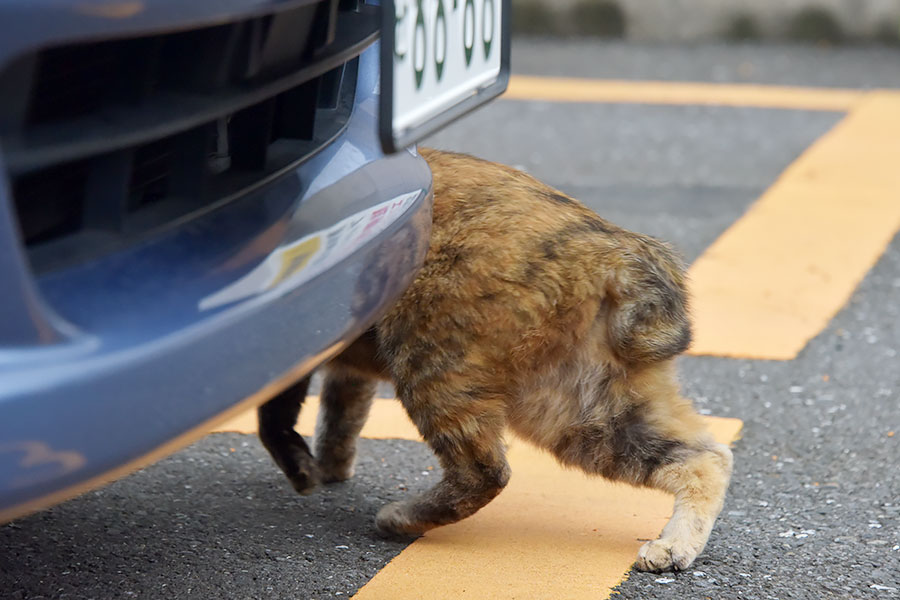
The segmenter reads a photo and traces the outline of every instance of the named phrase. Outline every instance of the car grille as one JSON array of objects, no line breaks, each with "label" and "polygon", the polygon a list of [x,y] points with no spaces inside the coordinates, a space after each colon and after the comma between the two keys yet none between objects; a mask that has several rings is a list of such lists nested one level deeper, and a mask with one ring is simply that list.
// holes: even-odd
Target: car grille
[{"label": "car grille", "polygon": [[88,260],[223,203],[304,160],[334,138],[349,121],[355,90],[358,56],[377,36],[376,8],[345,0],[293,2],[291,8],[239,21],[171,33],[49,47],[18,58],[0,73],[0,87],[3,91],[0,143],[22,237],[34,271],[44,271]]}]

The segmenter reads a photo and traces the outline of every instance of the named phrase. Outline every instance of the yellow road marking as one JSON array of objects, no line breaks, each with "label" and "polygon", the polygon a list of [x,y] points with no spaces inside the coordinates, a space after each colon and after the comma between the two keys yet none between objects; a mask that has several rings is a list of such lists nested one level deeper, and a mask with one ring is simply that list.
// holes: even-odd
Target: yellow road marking
[{"label": "yellow road marking", "polygon": [[744,107],[794,109],[843,112],[852,109],[867,93],[859,90],[758,85],[643,81],[598,80],[531,76],[519,75],[511,77],[508,89],[501,98],[513,100],[540,100],[554,102],[665,104],[670,105],[711,105]]},{"label": "yellow road marking", "polygon": [[[406,548],[353,597],[361,600],[419,598],[439,599],[542,598],[604,598],[624,578],[643,540],[657,537],[672,511],[672,497],[663,493],[612,483],[561,467],[549,455],[517,440],[511,440],[508,456],[513,475],[508,487],[486,507],[463,522],[433,530]],[[376,400],[364,431],[363,437],[421,439],[397,400]],[[738,419],[707,418],[708,425],[718,440],[726,443],[735,440],[743,424]],[[255,432],[255,413],[249,412],[218,427],[216,431]],[[312,396],[306,401],[297,430],[311,436],[319,402]]]},{"label": "yellow road marking", "polygon": [[810,339],[819,333],[846,302],[869,269],[876,263],[900,225],[900,92],[872,92],[847,117],[812,146],[786,170],[773,186],[698,259],[690,270],[694,301],[695,340],[690,353],[696,354],[783,360],[794,358]]},{"label": "yellow road marking", "polygon": [[[376,399],[361,435],[366,438],[379,439],[403,439],[421,441],[422,439],[418,431],[399,402],[394,399]],[[256,433],[257,429],[256,410],[243,413],[215,427],[212,432]],[[319,405],[318,397],[308,396],[304,403],[296,429],[302,436],[313,436]]]}]

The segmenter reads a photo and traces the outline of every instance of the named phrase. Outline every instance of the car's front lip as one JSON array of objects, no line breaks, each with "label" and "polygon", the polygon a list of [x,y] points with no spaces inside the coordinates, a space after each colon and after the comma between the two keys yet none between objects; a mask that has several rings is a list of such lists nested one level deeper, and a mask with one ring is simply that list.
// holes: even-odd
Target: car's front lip
[{"label": "car's front lip", "polygon": [[[36,278],[17,281],[10,291],[23,295],[20,305],[51,334],[29,345],[0,339],[0,522],[42,506],[135,462],[200,435],[209,421],[240,404],[253,403],[309,371],[362,331],[405,289],[424,258],[430,226],[431,173],[421,157],[405,152],[389,157],[382,156],[375,131],[377,48],[362,54],[356,110],[346,129],[330,146],[290,172],[227,205],[126,250],[86,264]],[[346,236],[337,261],[305,274],[296,249],[320,233],[319,248],[330,242],[329,234],[400,202],[393,212],[365,235]],[[264,263],[275,260],[287,270],[262,281],[256,274]]]}]

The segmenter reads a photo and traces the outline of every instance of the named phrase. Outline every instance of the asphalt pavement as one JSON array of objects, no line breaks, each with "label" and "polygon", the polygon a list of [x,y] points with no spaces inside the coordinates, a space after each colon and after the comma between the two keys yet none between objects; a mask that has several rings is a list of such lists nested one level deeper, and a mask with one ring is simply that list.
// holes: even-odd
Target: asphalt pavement
[{"label": "asphalt pavement", "polygon": [[900,87],[900,64],[897,47],[778,44],[722,44],[708,43],[678,45],[625,43],[578,39],[567,40],[532,38],[514,41],[511,57],[513,71],[520,74],[631,80],[696,81],[796,86],[864,88]]},{"label": "asphalt pavement", "polygon": [[[736,469],[726,505],[704,553],[688,572],[660,575],[632,572],[617,589],[620,598],[810,598],[900,598],[900,236],[896,238],[831,324],[792,361],[758,361],[689,356],[679,360],[684,390],[702,413],[743,419],[743,436],[734,446]],[[215,434],[163,461],[107,487],[0,528],[0,596],[7,598],[318,598],[350,596],[406,545],[377,538],[372,529],[373,516],[384,503],[425,488],[437,477],[435,458],[419,442],[363,440],[355,478],[305,497],[295,495],[253,435]],[[429,140],[429,145],[468,152],[521,167],[578,198],[615,223],[669,240],[691,261],[736,220],[804,149],[838,122],[843,114],[800,110],[497,101]],[[540,41],[515,45],[515,70],[528,74],[692,81],[752,81],[757,83],[860,87],[900,87],[900,50],[726,46],[661,47]]]}]

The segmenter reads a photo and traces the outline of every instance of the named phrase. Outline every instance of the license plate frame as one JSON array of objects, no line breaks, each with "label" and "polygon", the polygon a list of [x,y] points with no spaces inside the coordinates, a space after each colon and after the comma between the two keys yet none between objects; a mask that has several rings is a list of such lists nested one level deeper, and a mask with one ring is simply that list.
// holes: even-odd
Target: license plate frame
[{"label": "license plate frame", "polygon": [[[379,135],[384,152],[393,153],[408,147],[503,93],[508,85],[510,73],[510,38],[511,0],[382,0],[381,9]],[[480,55],[480,71],[452,87],[453,82],[441,81],[438,64],[442,67],[449,57],[453,24],[457,25],[464,58],[460,58],[457,51],[454,60],[465,61],[468,67],[470,57]],[[420,100],[434,107],[412,118],[408,113],[397,114]],[[423,44],[415,49],[422,54],[422,70],[417,68],[411,55],[420,31]],[[433,30],[431,49],[434,55],[432,61],[428,61],[428,28]],[[499,52],[499,70],[492,79],[497,57],[490,53],[492,43]],[[490,14],[493,30],[488,40],[485,25]],[[470,14],[472,23],[470,48],[466,26]],[[397,42],[410,44],[408,50],[397,52]],[[398,72],[400,77],[413,78],[417,83],[398,82]],[[398,6],[415,13],[406,12],[398,19]],[[462,66],[446,70],[457,75]],[[443,49],[443,60],[439,61],[438,48]],[[430,84],[430,89],[419,89],[420,80],[423,86]],[[496,18],[495,7],[500,9],[500,19]],[[418,88],[410,95],[410,85]],[[449,26],[447,14],[453,19]],[[438,27],[442,17],[444,27]],[[424,99],[427,94],[438,94]],[[398,94],[406,95],[398,100]]]}]

